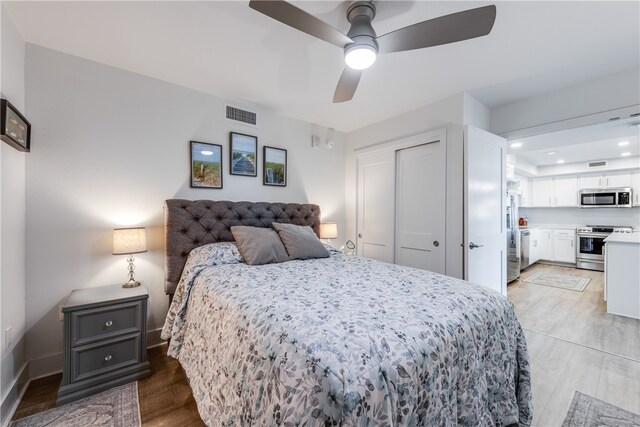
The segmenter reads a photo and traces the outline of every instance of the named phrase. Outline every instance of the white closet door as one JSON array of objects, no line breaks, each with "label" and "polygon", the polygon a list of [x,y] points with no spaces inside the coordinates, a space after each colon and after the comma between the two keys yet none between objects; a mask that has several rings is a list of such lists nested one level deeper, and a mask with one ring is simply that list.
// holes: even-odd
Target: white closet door
[{"label": "white closet door", "polygon": [[358,199],[357,228],[358,232],[357,245],[358,255],[390,263],[394,263],[395,183],[395,153],[391,151],[377,154],[365,155],[358,157]]},{"label": "white closet door", "polygon": [[396,233],[395,260],[397,264],[428,270],[443,274],[445,273],[445,228],[446,188],[445,154],[444,145],[438,141],[396,151]]}]

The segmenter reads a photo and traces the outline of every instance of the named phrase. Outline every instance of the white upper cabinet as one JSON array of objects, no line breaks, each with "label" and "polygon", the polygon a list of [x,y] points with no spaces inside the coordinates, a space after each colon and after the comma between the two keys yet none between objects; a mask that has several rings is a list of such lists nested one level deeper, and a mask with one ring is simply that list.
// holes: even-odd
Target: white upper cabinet
[{"label": "white upper cabinet", "polygon": [[604,188],[626,187],[630,187],[632,179],[631,178],[631,173],[627,172],[622,173],[610,173],[604,176]]},{"label": "white upper cabinet", "polygon": [[632,174],[631,179],[631,184],[633,195],[633,205],[636,206],[640,206],[640,171]]},{"label": "white upper cabinet", "polygon": [[604,188],[609,188],[630,187],[632,182],[632,174],[629,172],[611,172],[604,174],[579,176],[579,189]]},{"label": "white upper cabinet", "polygon": [[574,176],[572,177],[561,177],[555,178],[555,206],[566,207],[576,207],[578,203],[578,178]]},{"label": "white upper cabinet", "polygon": [[541,178],[532,180],[531,185],[532,197],[532,201],[531,206],[536,207],[549,207],[554,206],[555,198],[554,183],[553,178]]},{"label": "white upper cabinet", "polygon": [[550,178],[541,178],[532,180],[531,185],[532,201],[531,206],[536,207],[576,207],[578,199],[578,179],[574,176]]},{"label": "white upper cabinet", "polygon": [[603,186],[603,175],[584,175],[579,177],[579,189],[602,188]]}]

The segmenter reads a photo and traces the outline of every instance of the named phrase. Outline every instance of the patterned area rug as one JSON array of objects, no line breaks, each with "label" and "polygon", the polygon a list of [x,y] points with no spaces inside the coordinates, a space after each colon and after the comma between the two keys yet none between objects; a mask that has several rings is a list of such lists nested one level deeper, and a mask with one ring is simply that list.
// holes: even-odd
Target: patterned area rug
[{"label": "patterned area rug", "polygon": [[14,421],[8,426],[17,427],[69,426],[78,427],[99,426],[120,427],[141,426],[138,398],[138,390],[137,381],[122,386],[116,387],[106,391],[56,408]]},{"label": "patterned area rug", "polygon": [[529,283],[560,288],[570,290],[582,292],[590,281],[590,278],[586,278],[570,275],[565,275],[543,272],[538,272],[525,279],[524,282]]},{"label": "patterned area rug", "polygon": [[623,427],[640,426],[640,415],[623,409],[585,394],[575,391],[569,410],[562,426],[565,427],[588,427],[592,426],[596,427]]}]

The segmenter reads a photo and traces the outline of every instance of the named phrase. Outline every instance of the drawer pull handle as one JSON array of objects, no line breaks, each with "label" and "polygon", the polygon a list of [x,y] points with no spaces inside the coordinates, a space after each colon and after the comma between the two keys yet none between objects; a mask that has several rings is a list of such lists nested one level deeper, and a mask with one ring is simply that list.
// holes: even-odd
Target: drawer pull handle
[{"label": "drawer pull handle", "polygon": [[110,320],[105,323],[106,327],[108,327],[112,326],[113,322]]},{"label": "drawer pull handle", "polygon": [[109,361],[113,358],[112,357],[111,355],[108,355],[103,359],[108,362]]}]

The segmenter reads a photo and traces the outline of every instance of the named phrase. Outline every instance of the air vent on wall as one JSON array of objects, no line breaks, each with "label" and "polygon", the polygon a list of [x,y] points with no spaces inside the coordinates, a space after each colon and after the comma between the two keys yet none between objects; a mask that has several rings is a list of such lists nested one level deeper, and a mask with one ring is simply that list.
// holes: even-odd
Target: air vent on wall
[{"label": "air vent on wall", "polygon": [[589,167],[587,168],[602,167],[603,167],[607,165],[607,161],[605,160],[601,161],[599,161],[589,162],[587,166]]},{"label": "air vent on wall", "polygon": [[252,126],[257,126],[257,113],[245,110],[228,105],[226,105],[226,117],[227,119],[243,123],[244,124]]}]

